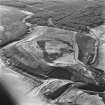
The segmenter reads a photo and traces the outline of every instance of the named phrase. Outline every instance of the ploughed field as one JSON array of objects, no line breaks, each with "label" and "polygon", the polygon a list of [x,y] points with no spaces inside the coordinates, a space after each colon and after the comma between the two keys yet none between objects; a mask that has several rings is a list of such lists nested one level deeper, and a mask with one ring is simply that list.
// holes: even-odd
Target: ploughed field
[{"label": "ploughed field", "polygon": [[1,81],[7,89],[11,95],[20,105],[25,105],[28,103],[34,105],[96,105],[105,105],[105,27],[104,23],[105,19],[105,6],[104,1],[92,0],[35,0],[0,0],[0,63],[0,75]]}]

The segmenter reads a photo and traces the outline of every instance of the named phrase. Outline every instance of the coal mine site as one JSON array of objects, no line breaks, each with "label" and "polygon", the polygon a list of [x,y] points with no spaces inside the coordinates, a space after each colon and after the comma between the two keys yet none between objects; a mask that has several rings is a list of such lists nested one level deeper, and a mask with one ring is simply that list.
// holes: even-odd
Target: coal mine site
[{"label": "coal mine site", "polygon": [[105,105],[105,22],[105,0],[0,0],[0,105]]}]

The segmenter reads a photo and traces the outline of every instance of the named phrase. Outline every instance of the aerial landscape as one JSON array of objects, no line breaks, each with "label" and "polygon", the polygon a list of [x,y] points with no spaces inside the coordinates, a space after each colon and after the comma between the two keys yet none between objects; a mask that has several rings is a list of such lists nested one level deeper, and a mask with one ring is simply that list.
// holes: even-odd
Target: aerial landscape
[{"label": "aerial landscape", "polygon": [[105,0],[0,0],[0,105],[105,105],[105,22]]}]

